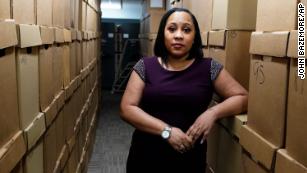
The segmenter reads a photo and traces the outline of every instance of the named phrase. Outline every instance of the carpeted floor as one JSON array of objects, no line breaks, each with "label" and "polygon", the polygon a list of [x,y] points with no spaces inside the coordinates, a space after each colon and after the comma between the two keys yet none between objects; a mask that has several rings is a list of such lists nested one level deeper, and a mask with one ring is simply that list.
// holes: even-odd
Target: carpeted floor
[{"label": "carpeted floor", "polygon": [[102,94],[102,111],[100,115],[96,135],[96,141],[95,141],[93,153],[88,166],[88,173],[125,173],[125,166],[127,158],[131,140],[131,136],[134,128],[120,119],[119,114],[119,105],[121,97],[121,94],[111,94],[110,91],[104,91]]}]

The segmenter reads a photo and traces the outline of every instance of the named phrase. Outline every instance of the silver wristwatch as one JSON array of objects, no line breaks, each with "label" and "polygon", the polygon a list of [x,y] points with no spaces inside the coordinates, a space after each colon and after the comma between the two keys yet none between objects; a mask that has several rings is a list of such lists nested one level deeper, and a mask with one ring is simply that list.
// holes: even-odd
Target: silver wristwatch
[{"label": "silver wristwatch", "polygon": [[170,138],[171,134],[171,132],[172,128],[170,126],[166,126],[161,133],[161,137],[166,140]]}]

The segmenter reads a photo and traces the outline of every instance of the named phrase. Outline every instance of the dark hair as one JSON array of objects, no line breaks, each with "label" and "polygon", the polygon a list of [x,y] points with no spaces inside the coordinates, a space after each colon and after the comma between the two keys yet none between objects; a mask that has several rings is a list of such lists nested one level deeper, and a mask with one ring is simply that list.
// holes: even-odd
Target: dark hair
[{"label": "dark hair", "polygon": [[157,36],[154,47],[154,51],[155,55],[161,57],[163,62],[166,63],[168,54],[168,51],[165,45],[164,40],[165,39],[164,35],[164,31],[167,21],[167,20],[172,13],[177,12],[184,12],[188,13],[191,17],[195,28],[195,35],[194,42],[190,50],[189,55],[187,59],[202,58],[203,56],[202,47],[202,43],[199,26],[197,21],[195,17],[189,10],[182,8],[173,8],[171,9],[165,13],[161,20]]}]

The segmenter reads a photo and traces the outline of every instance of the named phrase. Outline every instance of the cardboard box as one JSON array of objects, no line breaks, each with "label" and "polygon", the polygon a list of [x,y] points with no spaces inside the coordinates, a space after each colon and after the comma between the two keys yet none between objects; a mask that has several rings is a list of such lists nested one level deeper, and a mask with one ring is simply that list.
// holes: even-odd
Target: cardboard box
[{"label": "cardboard box", "polygon": [[64,50],[63,46],[56,46],[54,47],[53,66],[53,81],[54,85],[55,95],[58,95],[62,89],[63,87],[64,73],[63,69],[64,63],[63,65],[64,57]]},{"label": "cardboard box", "polygon": [[[288,45],[287,56],[289,57],[298,58],[298,32],[297,30],[294,30],[290,32],[290,36],[289,38]],[[306,40],[306,37],[305,38]]]},{"label": "cardboard box", "polygon": [[60,165],[61,167],[60,162],[60,160],[57,160],[56,163],[56,165],[53,170],[53,173],[61,173],[61,170],[62,172]]},{"label": "cardboard box", "polygon": [[48,107],[44,110],[43,111],[44,115],[45,113],[45,117],[46,127],[49,127],[51,123],[52,123],[56,116],[58,111],[57,106],[57,101],[55,98]]},{"label": "cardboard box", "polygon": [[53,26],[61,28],[64,28],[65,17],[64,13],[65,15],[65,3],[63,6],[63,1],[61,0],[53,0],[53,4],[52,8],[53,6],[52,12]]},{"label": "cardboard box", "polygon": [[0,33],[2,33],[0,43],[0,49],[4,49],[5,48],[14,46],[18,44],[17,32],[15,23],[14,22],[10,22],[0,21]]},{"label": "cardboard box", "polygon": [[57,139],[56,132],[56,124],[55,122],[51,124],[49,128],[46,132],[44,136],[43,146],[44,148],[44,169],[45,173],[52,173],[54,168],[56,164],[57,159],[56,146],[57,141],[55,140]]},{"label": "cardboard box", "polygon": [[183,3],[184,8],[185,6],[193,13],[197,20],[199,25],[200,31],[211,31],[212,29],[212,25],[213,5],[213,0],[192,0],[194,1],[188,0],[184,0]]},{"label": "cardboard box", "polygon": [[[39,113],[39,76],[38,71],[39,73],[38,66],[38,47],[31,47],[33,48],[21,49],[17,49],[16,61],[17,65],[18,92],[19,107],[20,123],[22,129],[26,129]],[[31,80],[31,82],[28,81]]]},{"label": "cardboard box", "polygon": [[33,150],[28,153],[25,159],[25,168],[24,173],[40,173],[44,172],[44,155],[43,144],[41,141]]},{"label": "cardboard box", "polygon": [[77,169],[76,170],[79,160],[77,158],[77,148],[75,145],[72,151],[68,160],[68,164],[67,162],[69,172],[73,172],[75,173]]},{"label": "cardboard box", "polygon": [[79,11],[81,12],[79,16],[79,20],[78,24],[79,22],[79,28],[77,28],[81,31],[85,31],[86,29],[86,21],[87,17],[86,19],[87,9],[87,5],[83,0],[80,6]]},{"label": "cardboard box", "polygon": [[248,116],[246,115],[236,115],[238,116],[224,118],[219,121],[228,131],[238,139],[240,139],[240,133],[242,126],[246,124]]},{"label": "cardboard box", "polygon": [[0,139],[0,147],[1,147],[20,130],[19,123],[18,109],[17,80],[16,70],[15,57],[15,48],[13,47],[2,50],[4,54],[0,56],[0,98],[1,96],[0,102],[1,106],[0,113],[0,132],[1,130]]},{"label": "cardboard box", "polygon": [[56,151],[55,151],[57,158],[59,157],[62,149],[65,143],[64,125],[64,113],[63,109],[59,111],[55,121],[56,129]]},{"label": "cardboard box", "polygon": [[241,157],[242,153],[242,149],[240,144],[233,138],[231,134],[230,134],[223,128],[221,128],[219,138],[219,142],[220,144],[218,148],[217,165],[216,170],[213,171],[216,173],[243,173],[242,159]]},{"label": "cardboard box", "polygon": [[249,125],[250,124],[242,126],[240,133],[240,143],[244,149],[252,155],[255,160],[263,165],[267,170],[271,170],[273,168],[274,164],[275,157],[277,150],[279,147],[273,144],[264,138],[250,127]]},{"label": "cardboard box", "polygon": [[78,41],[77,43],[76,41],[76,48],[77,46],[76,51],[76,64],[77,68],[76,70],[76,74],[79,75],[81,71],[83,66],[82,65],[82,54],[83,56],[82,51],[82,43]]},{"label": "cardboard box", "polygon": [[55,43],[64,43],[65,39],[64,38],[64,30],[59,28],[55,28]]},{"label": "cardboard box", "polygon": [[88,51],[87,47],[88,43],[87,41],[83,41],[81,44],[82,50],[82,69],[86,68],[89,62],[88,59],[89,59],[88,55]]},{"label": "cardboard box", "polygon": [[208,40],[209,32],[205,31],[201,33],[202,43],[203,46],[208,46]]},{"label": "cardboard box", "polygon": [[203,48],[203,51],[204,57],[210,57],[210,53],[208,45],[207,47]]},{"label": "cardboard box", "polygon": [[225,66],[226,56],[226,51],[225,51],[222,49],[217,48],[213,47],[209,47],[209,53],[210,57],[211,57],[217,61],[224,66]]},{"label": "cardboard box", "polygon": [[44,133],[46,128],[45,121],[45,115],[43,113],[39,113],[27,128],[25,129],[24,130],[25,140],[26,138],[27,144],[28,150],[29,150],[36,144],[39,139]]},{"label": "cardboard box", "polygon": [[71,31],[71,39],[72,41],[76,41],[77,39],[77,30],[73,29],[69,30]]},{"label": "cardboard box", "polygon": [[20,161],[11,172],[12,173],[23,173],[23,165],[22,161]]},{"label": "cardboard box", "polygon": [[1,0],[0,3],[0,20],[6,19],[10,19],[11,18],[10,13],[11,15],[10,0]]},{"label": "cardboard box", "polygon": [[73,86],[71,82],[67,87],[66,85],[64,92],[65,90],[65,100],[66,100],[70,99],[73,93]]},{"label": "cardboard box", "polygon": [[208,137],[207,142],[207,162],[210,167],[214,170],[218,169],[217,168],[217,166],[218,150],[220,143],[220,139],[219,137],[221,132],[221,126],[220,126],[217,124],[215,124],[211,130],[211,131]]},{"label": "cardboard box", "polygon": [[71,27],[71,14],[72,8],[71,10],[70,1],[72,0],[64,0],[63,2],[62,0],[62,5],[64,5],[64,27],[68,29],[72,28]]},{"label": "cardboard box", "polygon": [[249,157],[245,152],[243,155],[242,153],[243,167],[243,172],[246,173],[272,173],[272,171],[269,171],[262,167],[262,165],[260,165]]},{"label": "cardboard box", "polygon": [[214,0],[213,3],[212,25],[212,30],[223,30],[227,29],[232,30],[254,30],[255,28],[256,22],[257,4],[257,0],[248,0],[250,1],[242,0]]},{"label": "cardboard box", "polygon": [[65,91],[63,90],[61,90],[59,94],[56,96],[57,108],[58,110],[62,109],[65,103]]},{"label": "cardboard box", "polygon": [[305,173],[307,172],[307,168],[303,165],[288,155],[288,154],[287,150],[283,149],[279,150],[278,149],[276,162],[275,169],[275,173],[290,173],[288,172],[295,173]]},{"label": "cardboard box", "polygon": [[54,83],[53,76],[53,62],[52,62],[54,57],[53,55],[54,51],[54,47],[52,46],[41,46],[39,50],[39,78],[40,104],[40,110],[42,111],[46,109],[51,103],[54,99],[55,93],[53,86],[53,81]]},{"label": "cardboard box", "polygon": [[258,0],[257,11],[257,15],[256,30],[259,31],[284,31],[295,30],[297,27],[297,8],[298,0],[269,0],[271,1],[263,0]]},{"label": "cardboard box", "polygon": [[211,46],[217,46],[224,47],[225,45],[225,41],[226,33],[228,33],[224,30],[219,30],[221,31],[210,31],[209,34],[209,38],[208,42],[210,43],[207,43]]},{"label": "cardboard box", "polygon": [[52,0],[36,0],[36,10],[37,14],[36,15],[37,21],[37,25],[46,26],[52,26],[52,6],[53,8]]},{"label": "cardboard box", "polygon": [[64,42],[68,43],[72,42],[72,36],[71,38],[72,35],[71,30],[65,29],[63,29],[64,35]]},{"label": "cardboard box", "polygon": [[64,88],[68,86],[69,85],[71,80],[70,75],[70,49],[69,44],[65,44],[62,46],[63,50],[63,73],[64,71],[63,78],[64,76],[63,80]]},{"label": "cardboard box", "polygon": [[59,159],[60,159],[60,166],[61,170],[63,170],[67,162],[69,155],[69,153],[67,145],[65,144],[62,149],[61,152]]},{"label": "cardboard box", "polygon": [[16,23],[21,24],[36,24],[35,11],[35,1],[33,0],[12,0],[12,3],[13,19],[15,19]]},{"label": "cardboard box", "polygon": [[225,69],[246,89],[248,89],[249,83],[249,70],[250,64],[249,45],[250,41],[251,33],[250,31],[209,31],[209,53],[212,58],[217,59],[220,63],[224,65]]},{"label": "cardboard box", "polygon": [[42,43],[43,44],[53,44],[55,40],[54,28],[48,27],[40,26],[40,32]]},{"label": "cardboard box", "polygon": [[19,38],[19,42],[18,46],[21,48],[31,47],[36,46],[42,45],[42,43],[39,26],[34,25],[20,24],[19,24],[17,28]]},{"label": "cardboard box", "polygon": [[97,18],[97,14],[94,10],[94,9],[89,6],[87,6],[87,13],[86,17],[87,15],[86,24],[86,30],[89,31],[97,31],[97,25],[98,21]]},{"label": "cardboard box", "polygon": [[[287,48],[289,35],[289,31],[283,31],[279,32],[265,32],[267,33],[261,32],[253,32],[251,37],[250,48],[250,53],[253,54],[263,55],[279,57],[283,57],[287,55]],[[274,45],[275,46],[270,46],[270,45]]]},{"label": "cardboard box", "polygon": [[71,98],[68,100],[66,100],[66,103],[64,107],[64,121],[63,119],[64,125],[64,129],[65,139],[68,140],[70,139],[73,134],[74,123],[75,123],[73,119],[73,109],[72,100]]},{"label": "cardboard box", "polygon": [[80,16],[79,6],[81,6],[81,2],[83,2],[78,0],[78,1],[71,0],[70,2],[71,4],[70,3],[71,7],[71,20],[72,28],[77,29],[78,29],[79,23],[79,14]]},{"label": "cardboard box", "polygon": [[77,55],[77,44],[79,44],[75,41],[71,44],[70,45],[70,75],[71,79],[75,79],[75,78],[77,75],[77,57],[82,55]]},{"label": "cardboard box", "polygon": [[[304,91],[307,86],[307,80],[302,80],[298,77],[297,73],[298,67],[298,59],[294,58],[291,58],[290,72],[289,79],[289,83],[287,107],[287,121],[286,144],[286,148],[289,155],[306,167],[307,167],[307,149],[306,142],[307,144],[306,132],[307,128],[306,127],[307,119],[306,114],[307,110],[306,106],[307,100],[307,93]],[[305,69],[307,69],[306,67],[305,65]]]},{"label": "cardboard box", "polygon": [[248,120],[248,125],[260,135],[264,138],[272,143],[276,146],[281,147],[284,145],[285,122],[286,116],[286,109],[288,86],[289,64],[289,58],[284,58],[272,57],[264,56],[252,55],[251,60],[251,65],[249,89]]},{"label": "cardboard box", "polygon": [[[2,105],[2,109],[0,111],[1,128],[0,131],[4,132],[0,134],[0,147],[3,145],[18,132],[19,128],[18,106],[17,93],[17,76],[16,72],[15,51],[15,47],[8,48],[17,44],[16,25],[12,22],[0,22],[0,31],[3,35],[0,41],[0,47],[1,51],[0,58],[0,77],[1,81],[0,88],[0,98],[1,96],[0,104]],[[8,120],[7,117],[12,117]]]},{"label": "cardboard box", "polygon": [[163,11],[152,11],[149,16],[144,19],[145,25],[145,33],[157,33],[159,28],[160,22],[165,12]]},{"label": "cardboard box", "polygon": [[2,147],[0,149],[0,172],[3,173],[9,173],[17,164],[22,158],[24,155],[26,151],[26,145],[25,141],[23,137],[22,131],[18,131],[11,139],[11,140]]}]

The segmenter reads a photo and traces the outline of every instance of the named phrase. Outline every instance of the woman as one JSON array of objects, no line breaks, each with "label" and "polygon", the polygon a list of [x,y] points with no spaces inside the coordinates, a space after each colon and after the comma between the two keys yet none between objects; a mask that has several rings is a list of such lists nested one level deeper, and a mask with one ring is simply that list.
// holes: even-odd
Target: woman
[{"label": "woman", "polygon": [[[133,137],[127,163],[127,173],[170,172],[204,173],[206,166],[206,139],[210,131],[216,120],[223,117],[230,116],[246,111],[247,103],[247,92],[239,83],[235,81],[225,69],[218,63],[210,58],[203,58],[201,39],[198,23],[195,18],[188,10],[184,9],[175,8],[168,11],[162,18],[154,48],[155,56],[141,59],[135,66],[131,75],[121,102],[121,117],[136,128]],[[207,110],[209,102],[211,101],[213,92],[216,92],[225,99],[223,102]]]}]

